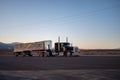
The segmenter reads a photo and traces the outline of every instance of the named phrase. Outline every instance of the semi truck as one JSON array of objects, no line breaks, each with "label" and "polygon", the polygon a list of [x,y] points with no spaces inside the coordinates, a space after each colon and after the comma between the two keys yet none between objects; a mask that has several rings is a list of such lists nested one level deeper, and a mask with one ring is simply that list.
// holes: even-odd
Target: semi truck
[{"label": "semi truck", "polygon": [[56,42],[54,47],[55,47],[53,50],[52,45],[52,41],[50,40],[46,40],[44,41],[34,42],[28,43],[24,43],[16,44],[14,47],[14,55],[17,56],[21,56],[19,55],[24,56],[40,56],[44,57],[51,56],[79,56],[80,54],[80,49],[79,51],[78,47],[71,46],[69,42],[59,42],[61,41]]}]

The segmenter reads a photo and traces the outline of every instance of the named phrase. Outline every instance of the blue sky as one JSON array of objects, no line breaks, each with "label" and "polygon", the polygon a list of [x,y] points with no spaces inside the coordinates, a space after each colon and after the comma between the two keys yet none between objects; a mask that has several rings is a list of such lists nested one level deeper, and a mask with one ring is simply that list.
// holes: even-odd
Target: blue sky
[{"label": "blue sky", "polygon": [[74,46],[78,46],[80,48],[90,49],[103,48],[120,48],[120,0],[0,0],[0,42],[4,42],[8,43],[15,42],[30,42],[46,40],[52,40],[54,44],[57,40],[58,36],[62,37],[61,38],[61,41],[65,41],[66,36],[68,37],[70,42],[73,43]]}]

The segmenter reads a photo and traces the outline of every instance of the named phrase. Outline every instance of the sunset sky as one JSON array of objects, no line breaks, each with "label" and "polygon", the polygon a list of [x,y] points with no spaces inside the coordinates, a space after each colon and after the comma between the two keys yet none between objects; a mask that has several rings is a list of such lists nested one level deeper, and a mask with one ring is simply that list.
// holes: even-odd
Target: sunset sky
[{"label": "sunset sky", "polygon": [[79,48],[90,49],[94,49],[98,48],[103,49],[103,48],[108,49],[120,48],[120,0],[0,0],[0,42],[10,43],[13,42],[32,42],[46,40],[52,40],[54,44],[57,40],[59,35],[61,37],[61,41],[65,41],[65,38],[68,37],[70,42],[75,46],[78,46]]}]

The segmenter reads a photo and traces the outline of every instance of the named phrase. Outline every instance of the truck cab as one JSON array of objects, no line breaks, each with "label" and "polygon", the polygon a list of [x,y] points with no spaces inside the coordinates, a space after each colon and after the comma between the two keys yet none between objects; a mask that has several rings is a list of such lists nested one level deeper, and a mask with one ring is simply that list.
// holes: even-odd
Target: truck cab
[{"label": "truck cab", "polygon": [[79,48],[78,47],[70,46],[70,43],[68,42],[56,42],[55,45],[55,52],[58,53],[58,56],[79,56],[80,54]]}]

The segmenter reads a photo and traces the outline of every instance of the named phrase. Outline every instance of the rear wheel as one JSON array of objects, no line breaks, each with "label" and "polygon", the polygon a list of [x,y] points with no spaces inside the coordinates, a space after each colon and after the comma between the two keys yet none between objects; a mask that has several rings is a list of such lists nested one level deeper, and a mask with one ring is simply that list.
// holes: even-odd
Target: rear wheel
[{"label": "rear wheel", "polygon": [[14,54],[17,58],[20,54],[21,56],[21,52],[16,52]]},{"label": "rear wheel", "polygon": [[31,56],[33,55],[29,53],[28,56],[32,57]]},{"label": "rear wheel", "polygon": [[43,52],[42,55],[43,58],[45,56],[45,52]]},{"label": "rear wheel", "polygon": [[14,55],[17,57],[20,55],[16,54]]},{"label": "rear wheel", "polygon": [[32,56],[31,52],[29,51],[24,51],[23,53],[23,57],[26,56]]}]

